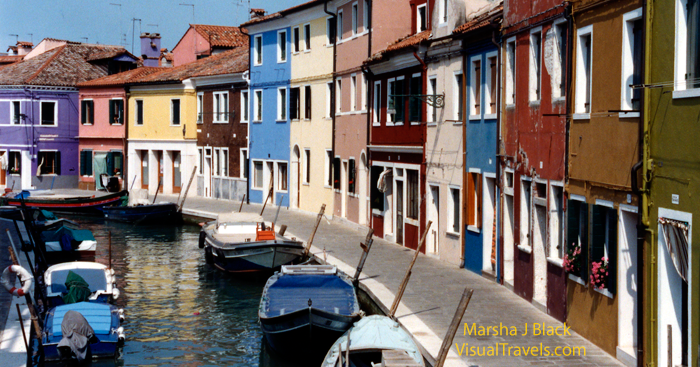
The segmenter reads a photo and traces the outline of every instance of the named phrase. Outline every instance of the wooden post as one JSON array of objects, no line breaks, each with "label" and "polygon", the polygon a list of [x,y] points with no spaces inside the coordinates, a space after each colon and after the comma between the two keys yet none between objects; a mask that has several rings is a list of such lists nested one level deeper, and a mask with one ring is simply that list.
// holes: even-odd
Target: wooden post
[{"label": "wooden post", "polygon": [[275,217],[273,221],[273,226],[276,223],[278,218],[281,207],[281,204],[284,197],[284,195],[282,195],[279,200],[278,205],[276,212],[276,213]]},{"label": "wooden post", "polygon": [[669,323],[667,326],[667,345],[668,343],[667,350],[667,363],[668,367],[673,367],[673,357],[672,350],[673,352],[672,335],[672,327]]},{"label": "wooden post", "polygon": [[273,182],[274,175],[271,175],[270,178],[270,185],[269,189],[268,194],[266,197],[264,204],[261,210],[260,215],[263,215],[268,199],[273,195],[274,189],[274,180]]},{"label": "wooden post", "polygon": [[308,256],[314,237],[324,213],[326,205],[322,203],[322,206],[317,217],[316,223],[308,241],[307,240],[307,245],[304,252],[304,256]]},{"label": "wooden post", "polygon": [[287,225],[284,224],[280,226],[279,234],[280,236],[284,236],[285,233],[287,228]]},{"label": "wooden post", "polygon": [[359,283],[359,278],[364,266],[367,257],[372,245],[373,241],[372,234],[373,236],[373,230],[374,229],[370,228],[364,242],[360,244],[363,251],[360,261],[356,269],[356,272],[353,279],[353,283],[356,287]]},{"label": "wooden post", "polygon": [[[33,304],[31,296],[28,293],[23,296],[25,296],[25,300],[30,311],[31,317],[32,322],[36,332],[36,337],[40,339],[42,334],[42,330],[38,322],[38,318],[35,310]],[[12,247],[7,246],[12,260],[13,265],[19,265],[16,256]]]},{"label": "wooden post", "polygon": [[111,269],[112,261],[112,236],[111,229],[108,233],[108,241],[109,255],[109,259],[108,268]]},{"label": "wooden post", "polygon": [[162,177],[159,181],[154,197],[153,202],[153,204],[155,204],[160,188],[162,184]]},{"label": "wooden post", "polygon": [[434,367],[443,367],[448,353],[453,341],[456,332],[469,303],[473,293],[473,289],[465,288],[461,299],[451,323],[446,334],[441,347]]},{"label": "wooden post", "polygon": [[184,194],[183,195],[182,203],[179,203],[178,201],[178,211],[182,211],[182,209],[184,206],[185,201],[192,182],[197,168],[195,165],[194,167]]},{"label": "wooden post", "polygon": [[409,280],[414,265],[425,241],[428,232],[432,224],[432,221],[428,221],[426,227],[416,250],[413,258],[409,266],[395,297],[394,301],[391,307],[389,317],[393,318],[395,314],[399,304]]},{"label": "wooden post", "polygon": [[243,211],[242,210],[242,208],[246,198],[246,194],[244,194],[244,195],[241,202],[239,209],[239,212]]},{"label": "wooden post", "polygon": [[16,307],[17,311],[19,320],[20,322],[20,328],[21,328],[24,341],[26,350],[28,351],[29,350],[27,337],[24,329],[23,320],[21,313],[19,304],[17,302]]}]

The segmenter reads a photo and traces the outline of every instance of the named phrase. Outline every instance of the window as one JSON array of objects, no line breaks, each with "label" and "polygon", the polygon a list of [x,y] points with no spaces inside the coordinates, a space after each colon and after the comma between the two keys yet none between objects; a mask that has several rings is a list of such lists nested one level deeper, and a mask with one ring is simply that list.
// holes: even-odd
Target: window
[{"label": "window", "polygon": [[240,177],[244,179],[248,179],[249,165],[248,149],[240,149],[239,171],[241,176]]},{"label": "window", "polygon": [[221,168],[220,172],[222,177],[228,177],[229,165],[229,152],[227,148],[222,148],[221,151],[221,158],[220,165],[221,163]]},{"label": "window", "polygon": [[93,176],[93,167],[92,163],[93,157],[93,150],[81,150],[80,155],[80,176]]},{"label": "window", "polygon": [[110,124],[115,125],[119,125],[123,124],[123,116],[124,108],[122,99],[113,99],[109,101],[109,120]]},{"label": "window", "polygon": [[591,221],[590,258],[590,262],[601,262],[603,258],[608,259],[608,278],[605,286],[611,293],[615,292],[616,271],[617,235],[617,213],[616,209],[599,205],[592,205]]},{"label": "window", "polygon": [[481,173],[477,172],[469,172],[467,176],[467,195],[466,199],[467,211],[467,225],[477,229],[481,228],[482,187]]},{"label": "window", "polygon": [[304,48],[307,52],[308,51],[311,49],[311,37],[310,24],[305,24],[304,27]]},{"label": "window", "polygon": [[368,31],[369,27],[369,0],[363,0],[363,31]]},{"label": "window", "polygon": [[300,31],[299,27],[294,27],[293,30],[293,40],[292,45],[293,47],[292,52],[297,53],[300,51]]},{"label": "window", "polygon": [[305,172],[304,179],[304,183],[308,184],[310,183],[311,173],[311,162],[310,153],[311,155],[310,149],[305,149],[304,151],[305,153],[304,158],[305,162],[305,167],[304,174]]},{"label": "window", "polygon": [[12,113],[11,111],[12,120],[12,124],[20,124],[21,122],[21,103],[18,101],[12,101],[11,108],[12,106]]},{"label": "window", "polygon": [[263,185],[263,162],[259,161],[255,161],[253,162],[254,168],[254,188],[261,189],[262,189]]},{"label": "window", "polygon": [[554,69],[550,76],[553,80],[553,86],[552,93],[554,98],[560,98],[566,95],[565,77],[567,68],[567,62],[566,58],[567,54],[568,30],[566,22],[562,21],[554,25],[555,37],[555,45],[556,49],[554,50],[553,55],[555,62],[558,66],[558,70]]},{"label": "window", "polygon": [[484,95],[484,101],[485,113],[490,114],[497,114],[497,104],[498,82],[498,73],[497,56],[490,56],[490,54],[487,54],[487,60],[486,89]]},{"label": "window", "polygon": [[178,99],[171,99],[171,124],[176,126],[181,124],[180,123],[180,100]]},{"label": "window", "polygon": [[307,120],[311,119],[312,114],[311,103],[312,94],[311,93],[311,86],[307,84],[304,88],[304,95],[305,113],[304,118]]},{"label": "window", "polygon": [[563,206],[564,202],[563,197],[563,188],[559,186],[550,185],[551,189],[550,201],[549,230],[549,246],[548,257],[560,260],[563,259],[564,251],[564,232],[563,219],[564,211]]},{"label": "window", "polygon": [[342,112],[342,79],[337,77],[336,82],[336,110],[338,113]]},{"label": "window", "polygon": [[55,126],[56,124],[57,115],[56,106],[56,102],[41,102],[40,106],[41,110],[41,125],[50,126]]},{"label": "window", "polygon": [[481,113],[481,82],[482,84],[481,56],[479,56],[471,59],[470,79],[470,101],[469,112],[470,118],[480,117]]},{"label": "window", "polygon": [[203,154],[203,150],[200,146],[198,149],[198,172],[201,176],[203,173],[203,161],[204,159]]},{"label": "window", "polygon": [[520,207],[520,246],[530,249],[530,229],[531,223],[530,221],[532,208],[531,203],[532,198],[531,193],[531,181],[523,180],[521,182],[521,189],[520,196],[521,194]]},{"label": "window", "polygon": [[[92,125],[94,122],[94,100],[81,100],[81,123],[84,125]],[[17,108],[15,113],[15,119],[19,119],[19,108]],[[19,102],[12,102],[15,103],[19,104]]]},{"label": "window", "polygon": [[333,164],[332,168],[333,174],[333,187],[336,191],[341,189],[341,182],[340,178],[341,174],[341,170],[340,168],[341,162],[340,157],[336,156],[333,160]]},{"label": "window", "polygon": [[277,186],[278,190],[283,191],[287,191],[287,163],[279,163],[277,164],[278,170],[278,174],[277,176],[278,180],[278,184]]},{"label": "window", "polygon": [[587,279],[588,269],[588,232],[588,206],[585,202],[569,199],[567,202],[566,216],[567,214],[567,231],[566,246],[580,246],[581,250],[580,258],[581,260],[580,272],[573,274],[583,279]]},{"label": "window", "polygon": [[293,88],[290,88],[290,120],[296,120],[300,119],[300,90],[297,86]]},{"label": "window", "polygon": [[348,191],[351,195],[356,193],[355,189],[356,187],[355,182],[356,184],[356,174],[355,159],[351,158],[350,157],[348,164]]},{"label": "window", "polygon": [[330,150],[326,150],[325,165],[326,186],[331,187],[333,186],[333,160],[332,151]]},{"label": "window", "polygon": [[120,151],[111,151],[107,153],[106,159],[106,163],[107,173],[109,174],[118,176],[122,174],[123,170],[123,153]]},{"label": "window", "polygon": [[281,63],[286,62],[287,58],[287,44],[286,31],[278,31],[277,44],[277,59],[278,63]]},{"label": "window", "polygon": [[365,111],[367,110],[367,97],[368,85],[368,81],[364,75],[360,73],[360,75],[362,79],[362,84],[361,96],[362,110]]},{"label": "window", "polygon": [[338,41],[341,41],[343,38],[343,15],[342,11],[338,11],[337,20],[337,37]]},{"label": "window", "polygon": [[328,81],[326,91],[326,117],[329,118],[331,117],[332,109],[331,105],[332,97],[333,83]]},{"label": "window", "polygon": [[632,88],[631,85],[638,85],[642,83],[642,72],[641,68],[642,62],[642,49],[643,37],[642,30],[643,26],[641,9],[626,13],[623,17],[623,67],[622,74],[622,110],[640,111],[641,95],[642,89],[638,88]]},{"label": "window", "polygon": [[513,105],[515,102],[515,78],[516,68],[515,59],[516,55],[515,40],[515,36],[507,41],[506,48],[506,67],[505,90],[505,97],[507,105]]},{"label": "window", "polygon": [[357,96],[357,78],[356,74],[352,74],[351,77],[351,88],[350,95],[351,101],[350,103],[351,107],[351,111],[356,111],[357,109],[357,102],[356,104]]},{"label": "window", "polygon": [[327,18],[326,25],[327,46],[333,45],[335,42],[336,35],[335,22],[334,18],[330,17],[332,18]]},{"label": "window", "polygon": [[203,93],[198,93],[197,96],[197,124],[202,124],[203,122]]},{"label": "window", "polygon": [[262,54],[262,37],[261,35],[258,35],[254,36],[254,65],[261,65],[263,61]]},{"label": "window", "polygon": [[39,151],[37,158],[38,165],[37,169],[41,175],[60,175],[60,151]]},{"label": "window", "polygon": [[575,113],[591,113],[591,73],[592,51],[592,26],[588,26],[578,30],[577,64],[576,65],[576,80]]},{"label": "window", "polygon": [[254,121],[259,122],[263,121],[262,120],[262,109],[263,105],[262,98],[262,90],[256,90],[254,93]]},{"label": "window", "polygon": [[454,120],[459,122],[463,121],[463,116],[464,90],[463,75],[459,72],[455,73],[454,80],[454,113],[453,111]]},{"label": "window", "polygon": [[[428,80],[428,95],[437,95],[437,76],[431,76]],[[437,122],[437,108],[431,105],[428,105],[428,122]]]},{"label": "window", "polygon": [[[409,122],[420,122],[422,119],[422,111],[423,101],[418,98],[409,98]],[[423,95],[422,86],[422,78],[421,74],[415,74],[411,76],[410,84],[410,88],[409,95]]]},{"label": "window", "polygon": [[407,183],[407,218],[418,220],[419,218],[419,203],[420,199],[419,192],[419,174],[418,170],[406,169]]},{"label": "window", "polygon": [[541,28],[538,28],[530,33],[530,63],[529,94],[529,101],[539,101],[541,96],[541,66],[542,36]]},{"label": "window", "polygon": [[8,170],[10,174],[20,174],[21,172],[21,152],[17,151],[10,151],[9,154]]},{"label": "window", "polygon": [[427,10],[426,4],[425,4],[418,6],[416,9],[416,33],[419,33],[425,30],[427,30],[427,17],[426,8]]},{"label": "window", "polygon": [[282,121],[287,119],[287,92],[286,88],[278,88],[277,108],[278,110],[277,119],[278,121]]},{"label": "window", "polygon": [[352,35],[355,36],[358,32],[358,5],[359,4],[355,3],[352,6]]},{"label": "window", "polygon": [[379,178],[384,170],[384,168],[380,166],[372,166],[370,171],[371,179],[370,191],[371,210],[384,211],[384,193],[378,190],[378,185]]},{"label": "window", "polygon": [[404,120],[405,104],[403,95],[404,93],[404,77],[398,77],[395,79],[390,79],[387,81],[388,85],[387,89],[387,125],[389,122],[393,123],[402,124]]},{"label": "window", "polygon": [[381,82],[377,81],[374,85],[373,102],[373,125],[380,125],[381,98]]},{"label": "window", "polygon": [[213,122],[228,122],[228,117],[229,115],[228,110],[229,106],[228,99],[228,92],[214,92],[213,95]]},{"label": "window", "polygon": [[135,101],[136,111],[136,125],[143,125],[144,121],[143,120],[143,100],[137,100]]},{"label": "window", "polygon": [[447,22],[448,12],[448,0],[438,0],[439,2],[439,15],[440,23],[445,23]]},{"label": "window", "polygon": [[249,92],[247,91],[241,91],[241,122],[248,122],[249,120]]},{"label": "window", "polygon": [[676,13],[676,22],[677,26],[676,35],[676,77],[677,89],[682,90],[700,87],[700,59],[698,56],[700,49],[700,2],[697,0],[677,0]]},{"label": "window", "polygon": [[220,165],[221,167],[220,160],[220,148],[214,148],[213,151],[214,155],[213,153],[212,161],[213,159],[212,166],[212,175],[215,176],[219,176],[220,174]]},{"label": "window", "polygon": [[460,233],[460,211],[461,207],[460,196],[460,192],[459,188],[455,188],[449,187],[450,194],[448,219],[448,231],[455,233]]}]

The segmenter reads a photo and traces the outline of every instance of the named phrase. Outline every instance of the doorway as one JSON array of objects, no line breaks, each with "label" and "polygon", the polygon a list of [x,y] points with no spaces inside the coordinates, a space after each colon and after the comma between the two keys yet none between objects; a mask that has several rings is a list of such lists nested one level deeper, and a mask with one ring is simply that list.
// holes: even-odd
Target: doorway
[{"label": "doorway", "polygon": [[157,159],[158,164],[157,168],[158,176],[158,186],[156,187],[159,187],[158,192],[161,193],[163,192],[163,178],[164,174],[163,159],[163,151],[155,151],[156,161]]},{"label": "doorway", "polygon": [[149,158],[149,154],[148,150],[140,150],[140,159],[142,168],[141,173],[141,188],[148,191],[149,183],[149,166],[148,162]]},{"label": "doorway", "polygon": [[363,152],[360,158],[360,171],[358,176],[359,194],[359,225],[367,225],[368,221],[367,202],[369,198],[367,196],[367,183],[368,167],[365,153]]},{"label": "doorway", "polygon": [[[5,186],[6,184],[6,174],[5,169],[1,169],[0,167],[0,184],[1,186]],[[1,151],[0,154],[0,162],[6,162],[7,158],[6,153],[5,151]]]},{"label": "doorway", "polygon": [[181,155],[179,151],[172,151],[172,160],[173,182],[173,193],[180,193],[182,184],[181,183]]},{"label": "doorway", "polygon": [[395,210],[396,234],[396,243],[402,245],[403,245],[404,231],[404,208],[403,210],[404,204],[404,185],[403,181],[397,180],[396,183],[396,206]]},{"label": "doorway", "polygon": [[432,222],[427,240],[427,252],[431,254],[437,254],[439,249],[439,231],[440,227],[439,218],[439,186],[435,185],[429,185],[428,209],[427,220]]},{"label": "doorway", "polygon": [[547,209],[546,205],[540,205],[536,203],[534,206],[535,208],[532,234],[533,238],[532,249],[534,260],[534,287],[533,300],[546,307],[547,303],[547,255],[545,249],[547,228],[546,224],[547,214]]},{"label": "doorway", "polygon": [[631,211],[623,210],[621,205],[618,228],[619,228],[618,239],[619,248],[618,261],[618,348],[617,355],[618,359],[630,359],[636,362],[638,316],[637,311],[637,290],[638,284],[637,261],[637,213]]},{"label": "doorway", "polygon": [[504,193],[503,214],[503,247],[504,267],[503,271],[504,281],[504,285],[512,287],[514,284],[514,250],[515,244],[514,221],[514,197],[512,194],[512,188],[510,188],[511,193]]},{"label": "doorway", "polygon": [[341,178],[341,218],[347,218],[347,206],[348,184],[348,161],[342,161]]},{"label": "doorway", "polygon": [[206,146],[205,151],[204,176],[204,197],[211,197],[212,172],[212,148]]},{"label": "doorway", "polygon": [[482,270],[490,274],[495,275],[496,263],[495,240],[496,236],[495,203],[496,205],[495,194],[495,173],[492,177],[488,177],[484,173],[484,186],[482,202],[482,218],[483,240],[482,247],[483,251]]}]

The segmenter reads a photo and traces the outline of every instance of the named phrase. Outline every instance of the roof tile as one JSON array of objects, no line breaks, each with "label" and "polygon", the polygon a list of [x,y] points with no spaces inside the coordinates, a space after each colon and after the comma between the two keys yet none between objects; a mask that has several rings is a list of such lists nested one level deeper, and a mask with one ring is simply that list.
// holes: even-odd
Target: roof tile
[{"label": "roof tile", "polygon": [[239,27],[193,24],[191,26],[201,35],[207,39],[210,43],[211,47],[224,47],[228,48],[233,47],[237,47],[247,43],[248,36],[242,33]]}]

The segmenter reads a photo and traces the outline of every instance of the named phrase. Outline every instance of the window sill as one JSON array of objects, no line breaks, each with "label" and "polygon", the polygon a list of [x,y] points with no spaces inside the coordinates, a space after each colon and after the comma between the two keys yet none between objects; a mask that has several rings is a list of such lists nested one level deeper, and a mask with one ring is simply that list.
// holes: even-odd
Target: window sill
[{"label": "window sill", "polygon": [[309,49],[306,49],[302,52],[305,53],[310,53],[311,51],[310,47]]},{"label": "window sill", "polygon": [[174,124],[172,123],[171,122],[170,127],[179,127],[183,125],[178,124]]},{"label": "window sill", "polygon": [[254,123],[258,123],[258,124],[262,123],[262,120],[256,120],[252,122]]},{"label": "window sill", "polygon": [[472,115],[469,115],[469,120],[480,120],[481,118],[481,114],[476,114]]},{"label": "window sill", "polygon": [[493,114],[486,114],[484,115],[484,119],[489,120],[493,120],[497,118],[497,114],[495,113],[491,113]]},{"label": "window sill", "polygon": [[507,110],[511,110],[515,109],[515,104],[513,103],[509,103],[511,104],[506,104],[506,108]]},{"label": "window sill", "polygon": [[451,231],[446,231],[446,234],[449,236],[455,237],[459,238],[460,237],[460,233]]},{"label": "window sill", "polygon": [[472,225],[468,225],[467,228],[470,232],[479,233],[480,233],[480,229],[477,227]]},{"label": "window sill", "polygon": [[213,121],[213,124],[227,124],[230,122],[228,121]]},{"label": "window sill", "polygon": [[689,98],[700,97],[700,88],[692,88],[694,89],[678,90],[674,90],[672,96],[673,99],[680,99]]},{"label": "window sill", "polygon": [[288,121],[285,119],[276,119],[275,121],[279,123],[285,123]]},{"label": "window sill", "polygon": [[552,103],[564,103],[566,101],[566,97],[556,97],[552,99]]},{"label": "window sill", "polygon": [[412,126],[416,126],[421,125],[421,122],[410,122],[411,127]]},{"label": "window sill", "polygon": [[552,264],[561,268],[563,268],[563,260],[561,259],[549,257],[547,257],[547,262]]},{"label": "window sill", "polygon": [[419,227],[420,225],[419,221],[417,219],[405,218],[404,224],[408,224],[414,226]]},{"label": "window sill", "polygon": [[324,188],[328,189],[332,189],[332,186],[326,185],[324,185]]},{"label": "window sill", "polygon": [[540,107],[541,101],[539,100],[530,100],[529,102],[529,106],[532,107]]},{"label": "window sill", "polygon": [[377,209],[372,209],[372,214],[374,215],[383,217],[384,216],[383,211],[381,211]]},{"label": "window sill", "polygon": [[262,187],[253,187],[250,189],[255,190],[261,191],[263,190]]},{"label": "window sill", "polygon": [[310,186],[310,183],[308,182],[303,182],[302,185],[305,186]]},{"label": "window sill", "polygon": [[203,122],[201,121],[197,121],[197,125],[203,125]]},{"label": "window sill", "polygon": [[377,122],[373,122],[372,125],[374,127],[380,127],[381,125],[381,123]]},{"label": "window sill", "polygon": [[619,118],[638,118],[640,117],[640,113],[638,112],[620,112],[619,114]]},{"label": "window sill", "polygon": [[590,118],[590,113],[574,113],[571,117],[575,120],[589,120]]},{"label": "window sill", "polygon": [[463,121],[459,120],[454,120],[452,121],[453,125],[462,125],[463,123]]},{"label": "window sill", "polygon": [[517,247],[519,250],[529,254],[533,253],[532,252],[532,248],[530,246],[522,245],[518,245]]},{"label": "window sill", "polygon": [[577,276],[572,274],[568,274],[568,278],[573,281],[585,287],[587,287],[587,285],[583,280],[583,279]]},{"label": "window sill", "polygon": [[286,63],[286,60],[278,60],[277,62],[278,64],[282,64]]},{"label": "window sill", "polygon": [[[84,123],[81,125],[86,126],[91,126],[94,124],[92,123]],[[11,124],[12,125],[20,125],[18,124],[13,124],[15,123]]]},{"label": "window sill", "polygon": [[254,63],[253,66],[260,66],[263,64],[261,63]]},{"label": "window sill", "polygon": [[614,295],[606,288],[601,289],[595,288],[593,290],[609,298],[613,299],[614,297]]},{"label": "window sill", "polygon": [[428,122],[427,125],[429,127],[436,127],[438,124],[435,122]]}]

